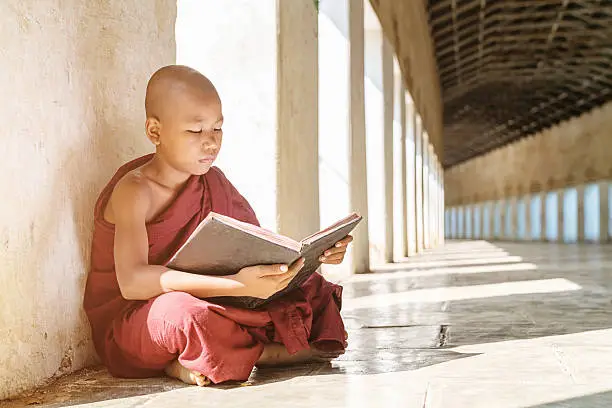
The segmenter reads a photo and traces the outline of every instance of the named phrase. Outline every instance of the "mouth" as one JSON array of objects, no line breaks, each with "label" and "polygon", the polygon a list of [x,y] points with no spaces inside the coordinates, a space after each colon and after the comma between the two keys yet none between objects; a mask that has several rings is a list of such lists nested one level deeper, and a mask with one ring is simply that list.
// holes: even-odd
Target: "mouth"
[{"label": "mouth", "polygon": [[210,164],[214,162],[215,158],[216,157],[210,156],[212,157],[206,157],[199,160],[198,159],[199,163],[206,164]]}]

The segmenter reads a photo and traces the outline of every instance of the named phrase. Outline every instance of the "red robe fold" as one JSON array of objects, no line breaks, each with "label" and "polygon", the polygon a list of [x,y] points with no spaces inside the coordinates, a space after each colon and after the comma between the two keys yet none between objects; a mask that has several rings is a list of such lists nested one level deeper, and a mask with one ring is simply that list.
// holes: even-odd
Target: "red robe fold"
[{"label": "red robe fold", "polygon": [[[299,289],[259,310],[247,310],[213,304],[182,292],[165,293],[147,301],[133,301],[124,299],[121,295],[115,273],[113,248],[114,238],[114,226],[103,219],[103,213],[116,183],[127,173],[143,165],[151,159],[152,154],[137,159],[122,166],[102,192],[95,206],[95,224],[91,257],[91,267],[85,290],[84,307],[90,322],[95,347],[102,361],[113,375],[120,377],[148,377],[162,375],[165,367],[176,357],[186,368],[200,372],[216,383],[231,380],[243,380],[247,379],[265,344],[271,342],[282,342],[291,353],[304,349],[311,343],[327,350],[340,350],[344,348],[344,327],[340,314],[342,287],[325,281],[319,274],[315,274]],[[251,207],[226,178],[218,168],[214,167],[205,176],[192,176],[171,206],[147,225],[150,264],[164,265],[211,210],[258,226],[258,221]]]}]

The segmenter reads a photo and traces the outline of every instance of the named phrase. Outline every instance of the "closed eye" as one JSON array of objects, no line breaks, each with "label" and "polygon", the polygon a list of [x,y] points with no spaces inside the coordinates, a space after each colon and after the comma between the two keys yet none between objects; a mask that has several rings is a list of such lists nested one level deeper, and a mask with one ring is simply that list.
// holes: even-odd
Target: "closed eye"
[{"label": "closed eye", "polygon": [[198,134],[202,133],[203,130],[201,129],[196,131],[194,130],[188,130],[189,133]]}]

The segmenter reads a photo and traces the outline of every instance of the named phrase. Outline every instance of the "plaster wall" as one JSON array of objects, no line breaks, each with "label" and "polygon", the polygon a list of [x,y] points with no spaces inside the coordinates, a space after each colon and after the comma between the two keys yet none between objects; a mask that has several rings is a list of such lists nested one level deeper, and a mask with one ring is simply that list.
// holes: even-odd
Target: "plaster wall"
[{"label": "plaster wall", "polygon": [[144,94],[146,82],[151,73],[162,65],[173,63],[175,58],[174,29],[176,2],[171,0],[154,0],[143,6],[140,2],[57,0],[5,0],[0,3],[0,88],[3,96],[0,100],[0,120],[3,125],[0,131],[0,176],[4,195],[0,205],[0,286],[3,290],[0,299],[0,399],[4,399],[55,376],[78,369],[97,360],[90,341],[89,328],[81,306],[83,289],[88,268],[93,206],[100,190],[121,163],[152,150],[144,135]]}]

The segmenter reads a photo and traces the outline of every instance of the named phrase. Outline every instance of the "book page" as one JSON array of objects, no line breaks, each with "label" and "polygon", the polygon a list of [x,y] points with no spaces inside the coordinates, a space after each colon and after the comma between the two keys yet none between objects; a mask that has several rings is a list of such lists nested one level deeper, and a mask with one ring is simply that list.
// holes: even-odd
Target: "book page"
[{"label": "book page", "polygon": [[352,214],[324,229],[315,233],[310,236],[305,238],[301,241],[303,245],[308,245],[324,236],[329,234],[343,227],[344,226],[349,224],[356,220],[362,218],[356,213],[352,213]]}]

